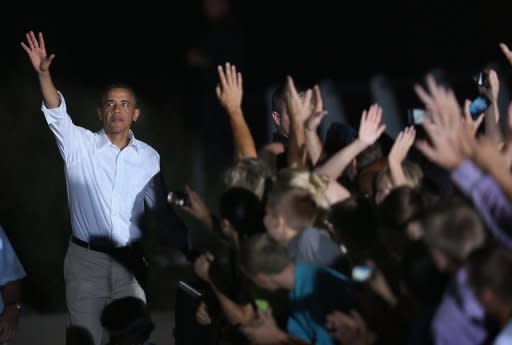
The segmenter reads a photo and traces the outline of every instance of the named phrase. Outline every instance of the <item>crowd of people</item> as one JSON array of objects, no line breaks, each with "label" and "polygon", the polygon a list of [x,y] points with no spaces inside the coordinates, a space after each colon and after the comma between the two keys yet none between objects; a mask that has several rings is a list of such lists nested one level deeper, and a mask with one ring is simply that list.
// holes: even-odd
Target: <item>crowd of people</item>
[{"label": "crowd of people", "polygon": [[[128,85],[112,84],[102,93],[97,112],[103,128],[96,133],[75,125],[68,113],[64,97],[54,85],[49,69],[55,55],[47,54],[43,35],[30,32],[22,44],[38,77],[43,98],[42,111],[53,134],[64,163],[72,232],[64,265],[69,326],[67,344],[100,344],[107,336],[111,345],[148,344],[154,327],[146,303],[145,287],[147,266],[142,243],[144,231],[140,222],[147,209],[161,225],[161,242],[180,249],[192,263],[197,280],[182,282],[177,296],[175,344],[339,344],[350,345],[395,344],[512,344],[512,243],[512,104],[505,115],[498,108],[499,78],[493,69],[484,70],[478,92],[489,101],[488,107],[477,112],[467,100],[462,107],[453,91],[430,75],[413,87],[425,111],[422,121],[403,128],[389,149],[381,143],[386,129],[380,105],[374,103],[362,112],[357,130],[346,124],[336,124],[334,143],[322,143],[317,131],[326,114],[319,86],[299,90],[290,75],[272,96],[272,117],[276,130],[272,143],[257,148],[242,109],[243,75],[230,62],[217,67],[218,84],[214,91],[229,121],[236,154],[224,175],[223,190],[217,205],[206,205],[199,191],[186,188],[187,201],[182,207],[220,239],[221,246],[199,254],[192,248],[188,228],[169,205],[158,152],[135,137],[130,127],[140,116],[136,95]],[[23,298],[19,286],[25,272],[0,227],[0,344],[14,338]],[[501,43],[505,58],[512,64],[512,52]]]}]

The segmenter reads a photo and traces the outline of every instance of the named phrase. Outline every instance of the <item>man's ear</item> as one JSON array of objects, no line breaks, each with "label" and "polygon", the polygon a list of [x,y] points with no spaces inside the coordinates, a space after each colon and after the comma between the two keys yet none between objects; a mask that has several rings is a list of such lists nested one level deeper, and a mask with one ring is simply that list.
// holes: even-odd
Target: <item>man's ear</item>
[{"label": "man's ear", "polygon": [[140,115],[140,109],[136,108],[138,109],[135,109],[135,112],[133,117],[133,121],[136,122],[138,119]]},{"label": "man's ear", "polygon": [[97,107],[97,115],[100,121],[101,120],[102,122],[103,118],[102,109],[99,107]]},{"label": "man's ear", "polygon": [[279,113],[276,112],[274,111],[273,110],[272,115],[273,121],[277,129],[278,128],[280,127],[280,117]]}]

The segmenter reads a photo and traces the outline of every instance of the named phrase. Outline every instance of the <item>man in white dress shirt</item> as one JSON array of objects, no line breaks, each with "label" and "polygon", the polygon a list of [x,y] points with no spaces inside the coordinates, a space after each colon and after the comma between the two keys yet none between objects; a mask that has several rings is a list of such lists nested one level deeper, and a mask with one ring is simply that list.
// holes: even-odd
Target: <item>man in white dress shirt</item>
[{"label": "man in white dress shirt", "polygon": [[100,344],[102,333],[99,317],[104,306],[113,299],[130,296],[146,299],[143,287],[146,264],[140,243],[143,233],[140,226],[145,204],[158,216],[158,220],[165,225],[167,237],[174,246],[184,250],[188,249],[187,231],[185,226],[166,204],[166,195],[160,175],[159,155],[153,148],[135,138],[129,127],[139,118],[140,112],[133,91],[128,87],[121,85],[109,87],[102,96],[98,114],[104,128],[98,132],[93,132],[73,124],[71,117],[67,113],[65,100],[53,83],[49,69],[54,55],[47,55],[43,36],[40,32],[38,39],[31,31],[26,35],[27,43],[20,43],[27,53],[38,76],[44,101],[42,107],[47,123],[55,136],[60,153],[64,161],[67,190],[72,227],[72,235],[64,266],[67,305],[71,325],[82,326],[90,331],[96,344]]}]

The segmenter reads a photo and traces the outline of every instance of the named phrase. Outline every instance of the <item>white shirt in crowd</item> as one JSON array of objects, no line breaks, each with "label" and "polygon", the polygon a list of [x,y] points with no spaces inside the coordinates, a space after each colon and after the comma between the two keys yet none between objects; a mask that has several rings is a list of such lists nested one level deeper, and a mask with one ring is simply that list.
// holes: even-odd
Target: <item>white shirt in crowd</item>
[{"label": "white shirt in crowd", "polygon": [[75,125],[68,114],[64,97],[59,93],[61,102],[58,108],[49,109],[42,105],[42,110],[49,126],[56,138],[58,147],[65,164],[65,175],[73,235],[82,240],[88,242],[96,237],[110,241],[117,246],[123,246],[140,239],[142,233],[139,224],[144,211],[144,202],[153,203],[155,197],[152,179],[160,170],[160,158],[158,153],[150,146],[136,139],[130,130],[130,143],[122,150],[111,143],[103,130],[93,132]]}]

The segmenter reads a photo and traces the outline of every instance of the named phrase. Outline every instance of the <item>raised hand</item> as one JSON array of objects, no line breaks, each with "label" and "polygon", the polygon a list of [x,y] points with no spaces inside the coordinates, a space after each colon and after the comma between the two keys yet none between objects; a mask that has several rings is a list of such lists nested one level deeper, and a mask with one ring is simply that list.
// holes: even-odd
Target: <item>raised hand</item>
[{"label": "raised hand", "polygon": [[226,63],[224,67],[218,65],[218,71],[220,82],[216,88],[216,93],[217,97],[224,109],[229,113],[241,108],[243,91],[242,82],[242,74],[236,70],[236,66]]},{"label": "raised hand", "polygon": [[414,142],[416,133],[414,128],[415,127],[411,126],[406,128],[400,132],[393,145],[389,154],[388,160],[394,163],[399,164],[405,159],[410,149]]},{"label": "raised hand", "polygon": [[382,109],[378,104],[373,104],[368,110],[364,110],[362,114],[360,124],[358,138],[360,141],[369,146],[373,144],[382,134],[386,128],[386,124],[381,124],[382,113]]},{"label": "raised hand", "polygon": [[319,86],[315,85],[313,88],[312,99],[311,103],[312,109],[310,116],[307,118],[305,126],[307,130],[316,131],[322,120],[328,112],[323,108],[323,101],[321,95]]},{"label": "raised hand", "polygon": [[210,211],[198,193],[193,190],[190,187],[186,186],[185,187],[186,192],[189,197],[190,201],[190,206],[184,206],[182,207],[184,210],[210,228],[213,228],[213,222]]},{"label": "raised hand", "polygon": [[36,72],[40,73],[44,73],[49,71],[49,67],[55,56],[55,54],[47,55],[43,34],[41,33],[38,34],[38,41],[36,38],[35,34],[31,31],[26,34],[27,44],[21,41],[21,46],[27,53]]},{"label": "raised hand", "polygon": [[496,103],[498,99],[499,91],[499,79],[497,74],[495,70],[491,69],[489,69],[487,73],[487,82],[482,91],[484,92],[491,102]]},{"label": "raised hand", "polygon": [[458,123],[460,123],[461,113],[461,109],[452,90],[443,87],[437,84],[437,83],[432,75],[427,75],[427,82],[428,92],[419,85],[417,83],[414,87],[416,93],[425,105],[428,111],[429,120],[441,126],[452,128]]},{"label": "raised hand", "polygon": [[478,130],[483,121],[484,117],[485,114],[483,114],[479,115],[477,119],[475,120],[474,121],[470,111],[471,100],[465,100],[464,107],[464,119],[463,117],[464,126],[468,132],[468,134],[472,136],[472,137],[476,136]]},{"label": "raised hand", "polygon": [[417,141],[416,147],[431,161],[449,170],[455,169],[466,159],[470,156],[474,145],[474,140],[465,129],[461,120],[461,109],[452,91],[437,84],[433,77],[430,74],[427,78],[428,92],[418,85],[415,85],[415,90],[418,96],[423,102],[428,110],[430,118],[422,124],[426,132],[430,139],[430,143],[424,140]]},{"label": "raised hand", "polygon": [[294,83],[292,77],[288,76],[286,85],[284,93],[285,102],[291,122],[295,122],[304,124],[311,112],[312,106],[311,100],[312,98],[312,93],[311,89],[308,89],[303,97],[299,96]]},{"label": "raised hand", "polygon": [[500,47],[503,53],[511,65],[512,65],[512,52],[505,43],[500,43]]}]

